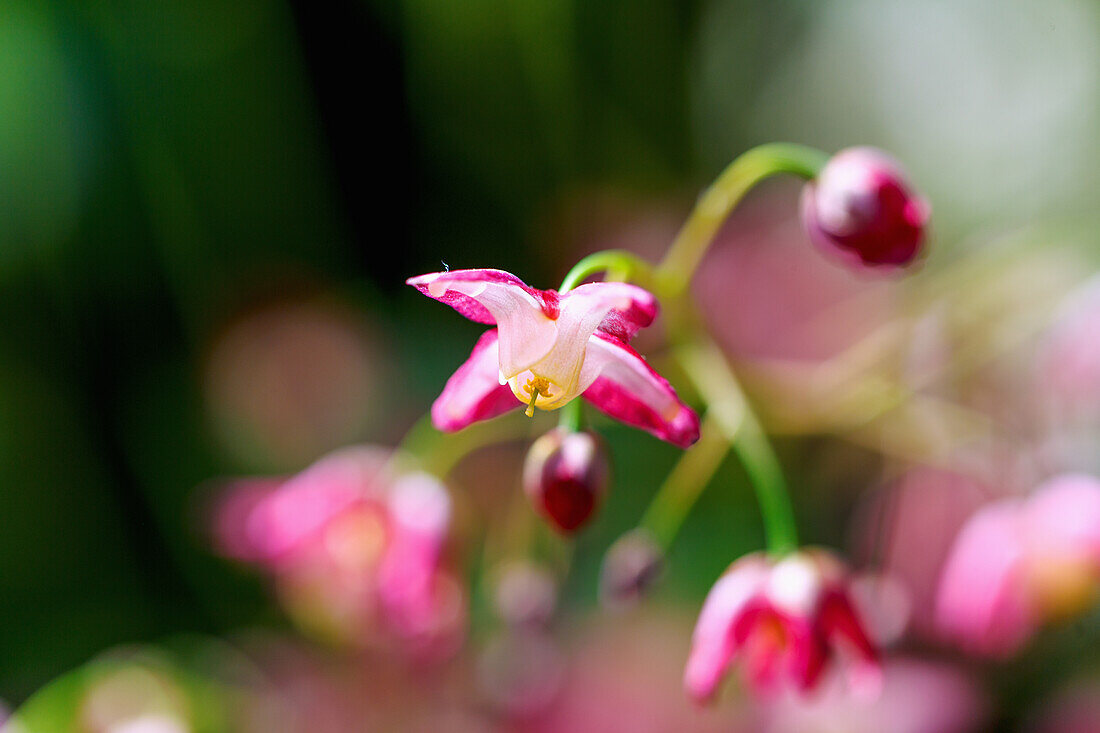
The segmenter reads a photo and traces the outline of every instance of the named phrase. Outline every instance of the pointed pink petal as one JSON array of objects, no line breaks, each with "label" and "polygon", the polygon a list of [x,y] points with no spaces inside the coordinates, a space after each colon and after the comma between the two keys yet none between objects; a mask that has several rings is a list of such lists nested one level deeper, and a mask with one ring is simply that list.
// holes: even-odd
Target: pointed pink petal
[{"label": "pointed pink petal", "polygon": [[867,633],[863,622],[846,593],[838,589],[831,589],[824,597],[819,614],[819,623],[825,636],[831,640],[841,639],[850,644],[863,660],[874,661],[878,659],[878,650]]},{"label": "pointed pink petal", "polygon": [[569,311],[602,314],[597,322],[599,330],[624,342],[628,341],[642,328],[649,326],[657,315],[659,308],[656,298],[646,290],[627,283],[609,282],[605,283],[591,283],[579,286],[561,297],[561,305],[564,318]]},{"label": "pointed pink petal", "polygon": [[509,387],[499,384],[498,343],[497,329],[482,334],[470,356],[448,380],[442,392],[432,405],[431,411],[432,421],[437,429],[447,432],[457,431],[477,421],[488,419],[521,406]]},{"label": "pointed pink petal", "polygon": [[617,340],[597,334],[589,339],[581,381],[582,386],[587,379],[592,379],[583,394],[594,406],[615,419],[647,431],[659,438],[685,449],[699,439],[699,419],[695,412],[682,403],[669,383],[652,369],[643,358],[628,346]]},{"label": "pointed pink petal", "polygon": [[758,557],[748,557],[737,562],[715,583],[705,600],[693,634],[690,653],[684,675],[685,692],[696,702],[705,702],[712,698],[719,684],[727,671],[739,646],[734,630],[743,614],[762,587],[767,575],[767,562]]},{"label": "pointed pink petal", "polygon": [[511,274],[496,270],[456,270],[410,278],[407,282],[428,296],[446,303],[474,321],[498,325],[499,341],[499,367],[506,380],[527,369],[545,356],[554,348],[558,333],[557,319],[560,314],[556,291],[541,291],[531,288]]},{"label": "pointed pink petal", "polygon": [[1015,651],[1032,633],[1035,621],[1024,589],[1024,551],[1020,535],[1020,501],[1003,500],[980,509],[962,528],[951,550],[941,575],[935,612],[937,626],[966,649],[995,656],[1005,656]]}]

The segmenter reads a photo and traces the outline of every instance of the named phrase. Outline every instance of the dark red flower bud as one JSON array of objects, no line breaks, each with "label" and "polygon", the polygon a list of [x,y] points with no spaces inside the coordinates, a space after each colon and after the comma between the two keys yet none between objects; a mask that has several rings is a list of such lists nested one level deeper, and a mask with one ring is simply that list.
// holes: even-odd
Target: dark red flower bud
[{"label": "dark red flower bud", "polygon": [[802,220],[811,240],[821,248],[839,255],[849,263],[858,266],[898,267],[911,263],[920,252],[930,211],[928,203],[911,190],[899,165],[884,152],[867,147],[845,149],[832,157],[814,180],[806,184],[802,197]]},{"label": "dark red flower bud", "polygon": [[593,514],[605,493],[609,476],[609,465],[602,442],[595,434],[588,432],[572,432],[557,428],[537,439],[529,451],[524,468],[524,486],[537,511],[563,532],[570,533],[580,528]]}]

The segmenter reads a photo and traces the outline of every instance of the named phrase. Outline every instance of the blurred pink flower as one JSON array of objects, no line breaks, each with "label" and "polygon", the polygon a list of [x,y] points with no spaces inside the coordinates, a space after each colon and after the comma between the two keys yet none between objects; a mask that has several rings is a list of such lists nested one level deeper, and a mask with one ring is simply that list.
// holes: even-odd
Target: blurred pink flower
[{"label": "blurred pink flower", "polygon": [[790,694],[761,702],[764,733],[832,733],[839,730],[848,733],[961,733],[977,729],[985,718],[987,705],[974,682],[958,670],[944,664],[904,658],[885,660],[882,673],[883,683],[881,693],[873,698],[856,695],[838,674],[827,675],[814,696]]},{"label": "blurred pink flower", "polygon": [[824,250],[838,255],[847,263],[856,267],[897,267],[911,263],[920,252],[930,211],[929,203],[913,193],[899,165],[884,152],[867,146],[843,150],[832,157],[814,180],[806,184],[802,198],[803,223],[812,241]]},{"label": "blurred pink flower", "polygon": [[464,593],[459,583],[441,567],[440,559],[450,523],[451,503],[447,493],[437,480],[423,473],[393,474],[387,450],[357,446],[332,453],[283,483],[246,480],[228,494],[216,519],[221,551],[238,559],[260,565],[270,572],[289,611],[303,624],[346,641],[358,643],[374,641],[379,632],[399,639],[403,646],[414,651],[433,654],[449,652],[460,637],[465,611]]},{"label": "blurred pink flower", "polygon": [[777,561],[757,552],[733,563],[708,594],[696,626],[684,678],[685,691],[695,700],[702,703],[712,698],[735,657],[744,657],[749,682],[759,691],[769,692],[792,683],[802,691],[816,686],[827,664],[842,648],[854,653],[849,676],[854,689],[873,695],[879,681],[879,656],[849,595],[848,574],[842,563],[828,551],[815,549],[798,551]]},{"label": "blurred pink flower", "polygon": [[1086,474],[1065,474],[1049,480],[1026,499],[1003,499],[983,507],[967,522],[958,535],[941,578],[936,607],[936,617],[940,630],[967,650],[984,655],[1005,657],[1020,649],[1044,621],[1077,615],[1095,600],[1100,573],[1100,481]]},{"label": "blurred pink flower", "polygon": [[655,298],[645,290],[625,283],[588,283],[561,295],[555,290],[534,290],[506,271],[479,269],[432,273],[409,279],[408,283],[426,295],[449,305],[471,320],[498,327],[481,336],[468,360],[453,375],[432,407],[433,422],[439,430],[454,431],[526,404],[529,409],[558,409],[582,394],[600,410],[617,419],[683,448],[698,440],[699,422],[695,413],[680,401],[672,387],[626,344],[640,329],[651,324],[658,310]]}]

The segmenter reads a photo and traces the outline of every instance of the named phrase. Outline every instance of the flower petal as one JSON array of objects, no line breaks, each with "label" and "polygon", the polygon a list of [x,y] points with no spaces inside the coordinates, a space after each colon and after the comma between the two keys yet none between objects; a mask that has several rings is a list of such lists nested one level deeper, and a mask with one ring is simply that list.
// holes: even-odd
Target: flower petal
[{"label": "flower petal", "polygon": [[873,696],[881,684],[881,664],[879,652],[866,631],[866,625],[846,592],[835,587],[825,594],[818,615],[818,623],[821,637],[830,645],[835,647],[837,641],[841,640],[853,649],[857,657],[852,664],[849,674],[852,684],[861,689],[860,693],[869,697]]},{"label": "flower petal", "polygon": [[696,702],[705,702],[712,698],[739,647],[733,631],[744,611],[761,590],[768,574],[768,563],[760,557],[750,556],[736,562],[714,585],[704,601],[692,638],[691,648],[684,675],[685,692]]},{"label": "flower petal", "polygon": [[559,312],[557,292],[532,289],[510,273],[497,270],[482,269],[478,270],[456,270],[410,278],[407,282],[428,296],[450,305],[471,320],[499,326],[499,368],[505,380],[527,369],[548,354],[554,346],[558,331],[557,319]]},{"label": "flower petal", "polygon": [[356,503],[372,499],[371,493],[386,480],[386,470],[390,457],[388,452],[368,447],[351,447],[332,452],[289,480],[255,506],[248,519],[246,530],[254,544],[267,562],[278,562],[310,542],[334,518]]},{"label": "flower petal", "polygon": [[415,630],[433,616],[433,585],[441,550],[445,541],[451,515],[451,501],[447,492],[435,478],[423,473],[414,473],[402,477],[392,485],[388,501],[393,534],[379,573],[379,591],[381,599],[390,611],[394,621],[404,625],[409,630]]},{"label": "flower petal", "polygon": [[457,431],[477,421],[491,418],[521,406],[508,385],[499,385],[498,331],[494,329],[483,334],[476,344],[470,356],[448,380],[442,392],[432,405],[431,411],[432,421],[436,428],[445,432]]},{"label": "flower petal", "polygon": [[670,384],[650,367],[644,359],[628,346],[615,339],[597,333],[589,340],[580,382],[584,397],[600,410],[616,419],[649,432],[657,437],[685,449],[699,439],[699,419],[695,412],[681,402]]},{"label": "flower petal", "polygon": [[584,284],[561,296],[563,319],[569,312],[578,311],[583,313],[604,314],[598,325],[598,330],[627,343],[641,328],[649,326],[657,315],[659,308],[656,297],[642,288],[626,283],[612,282]]},{"label": "flower petal", "polygon": [[559,407],[577,396],[588,385],[580,386],[581,371],[589,338],[606,324],[610,335],[621,340],[633,335],[640,327],[651,322],[656,312],[656,301],[649,293],[635,286],[623,283],[590,283],[581,286],[560,297],[560,312],[557,322],[557,336],[552,349],[530,369],[533,374],[548,380],[557,387],[551,399],[537,402],[537,406],[547,409]]},{"label": "flower petal", "polygon": [[1033,631],[1035,619],[1024,589],[1024,550],[1020,536],[1020,503],[1014,500],[1002,500],[979,510],[964,526],[956,539],[940,577],[935,613],[938,627],[966,649],[993,656],[1007,656],[1020,647]]}]

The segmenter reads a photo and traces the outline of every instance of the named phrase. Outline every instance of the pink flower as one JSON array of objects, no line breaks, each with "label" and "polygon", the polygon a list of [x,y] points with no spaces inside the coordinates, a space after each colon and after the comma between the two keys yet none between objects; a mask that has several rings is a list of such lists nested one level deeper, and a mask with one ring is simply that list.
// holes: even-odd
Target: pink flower
[{"label": "pink flower", "polygon": [[305,626],[341,641],[359,643],[376,641],[380,635],[398,639],[404,647],[433,653],[451,648],[461,632],[465,600],[460,585],[442,569],[440,561],[450,522],[451,506],[448,494],[435,478],[419,473],[393,475],[388,452],[378,449],[360,447],[334,452],[283,483],[249,480],[226,499],[218,524],[223,551],[236,558],[261,565],[271,574],[290,613]]},{"label": "pink flower", "polygon": [[683,448],[698,440],[699,424],[697,415],[681,401],[666,380],[659,375],[626,343],[641,328],[651,324],[657,312],[657,302],[649,292],[625,283],[588,283],[561,295],[556,290],[534,290],[506,271],[482,269],[431,273],[407,280],[422,293],[449,305],[469,319],[498,327],[483,334],[467,361],[452,376],[432,408],[433,423],[441,430],[454,431],[526,404],[529,409],[558,409],[581,394],[604,413]]},{"label": "pink flower", "polygon": [[936,609],[937,628],[971,652],[1003,658],[1017,651],[1046,620],[1071,617],[1083,611],[1095,598],[1100,572],[1100,481],[1088,475],[1066,474],[1047,481],[1027,499],[1007,499],[994,502],[977,511],[960,531],[941,576]]},{"label": "pink flower", "polygon": [[807,183],[802,196],[802,219],[811,239],[822,249],[838,254],[846,261],[856,266],[903,266],[913,261],[919,253],[930,213],[928,203],[912,192],[898,164],[882,151],[867,147],[845,149],[832,157],[815,180]]},{"label": "pink flower", "polygon": [[814,687],[830,659],[845,646],[854,654],[855,662],[850,669],[850,679],[861,692],[875,691],[879,682],[879,657],[849,596],[847,573],[841,561],[825,550],[803,550],[776,561],[758,552],[736,561],[716,583],[706,598],[695,629],[684,678],[685,691],[698,702],[710,700],[735,657],[743,657],[750,683],[760,691],[772,691],[789,682],[804,691]]}]

